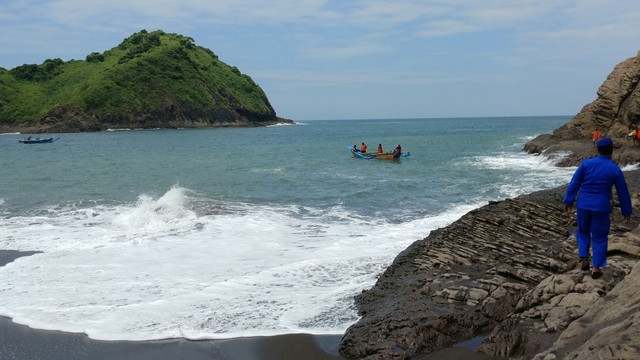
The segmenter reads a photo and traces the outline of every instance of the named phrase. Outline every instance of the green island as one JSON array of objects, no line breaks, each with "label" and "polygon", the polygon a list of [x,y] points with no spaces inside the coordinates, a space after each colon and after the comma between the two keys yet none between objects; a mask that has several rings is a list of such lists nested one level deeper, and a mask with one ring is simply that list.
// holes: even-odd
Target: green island
[{"label": "green island", "polygon": [[130,36],[117,46],[102,53],[94,52],[86,56],[85,60],[46,59],[41,65],[25,64],[9,70],[0,67],[0,132],[15,131],[36,133],[97,131],[121,128],[195,128],[199,127],[258,126],[293,122],[278,117],[263,90],[247,74],[242,74],[238,68],[223,63],[213,51],[195,44],[192,38],[159,30],[151,32],[143,30]]}]

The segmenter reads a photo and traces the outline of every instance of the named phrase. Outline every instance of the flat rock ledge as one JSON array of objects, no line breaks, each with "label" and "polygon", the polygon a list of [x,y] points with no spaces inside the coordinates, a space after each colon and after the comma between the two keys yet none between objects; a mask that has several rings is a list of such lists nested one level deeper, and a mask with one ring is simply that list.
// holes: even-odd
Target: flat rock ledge
[{"label": "flat rock ledge", "polygon": [[[424,355],[470,339],[483,339],[475,351],[492,358],[550,360],[561,359],[625,359],[640,358],[640,274],[640,230],[637,214],[630,224],[623,224],[619,208],[615,207],[609,242],[608,264],[602,278],[595,280],[578,269],[575,239],[575,214],[569,215],[563,212],[561,202],[566,186],[488,204],[467,214],[449,226],[431,232],[427,238],[417,241],[400,254],[381,276],[373,287],[356,296],[355,301],[361,319],[347,330],[340,345],[340,353],[347,358],[372,360],[385,359],[418,359]],[[625,172],[636,213],[640,202],[640,171]]]}]

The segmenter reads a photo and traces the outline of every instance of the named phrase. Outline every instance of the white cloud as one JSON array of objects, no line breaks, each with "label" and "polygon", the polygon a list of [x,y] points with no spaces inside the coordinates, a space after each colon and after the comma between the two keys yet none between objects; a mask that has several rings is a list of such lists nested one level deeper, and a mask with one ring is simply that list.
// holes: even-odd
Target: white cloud
[{"label": "white cloud", "polygon": [[45,3],[52,20],[63,23],[70,22],[79,25],[83,23],[88,24],[97,20],[101,22],[134,19],[138,21],[160,20],[166,23],[178,24],[182,22],[220,24],[253,24],[257,23],[266,24],[280,24],[285,22],[306,21],[317,19],[328,19],[337,15],[325,6],[328,1],[322,0],[218,0],[214,1],[206,0],[112,0],[108,1],[74,0],[58,0]]},{"label": "white cloud", "polygon": [[25,63],[40,63],[48,58],[82,59],[91,52],[107,50],[141,29],[152,31],[157,29],[192,37],[197,44],[213,50],[223,61],[236,66],[260,83],[266,82],[271,88],[289,89],[291,94],[279,93],[285,103],[276,104],[279,113],[286,113],[287,100],[304,96],[304,89],[343,86],[361,93],[377,85],[381,92],[399,93],[402,87],[421,87],[415,94],[431,91],[436,96],[448,86],[470,83],[490,88],[498,83],[514,87],[546,81],[547,87],[538,91],[544,97],[556,83],[566,86],[586,87],[590,97],[615,64],[636,53],[639,48],[636,37],[640,32],[640,11],[637,0],[619,0],[612,2],[597,0],[518,0],[348,0],[1,0],[0,8],[0,67],[10,68]]},{"label": "white cloud", "polygon": [[417,34],[424,37],[436,37],[459,34],[464,33],[468,33],[476,31],[485,30],[485,28],[463,21],[450,19],[452,20],[437,20],[428,22],[425,26],[423,30],[418,31]]},{"label": "white cloud", "polygon": [[376,28],[385,28],[397,26],[403,26],[420,20],[426,17],[434,17],[443,15],[448,11],[447,7],[441,5],[436,2],[414,1],[388,1],[367,0],[354,2],[356,5],[345,8],[343,12],[347,21],[355,25]]},{"label": "white cloud", "polygon": [[328,60],[343,60],[372,55],[389,51],[390,49],[386,46],[374,44],[359,43],[354,45],[342,47],[308,48],[303,50],[302,58],[327,61]]}]

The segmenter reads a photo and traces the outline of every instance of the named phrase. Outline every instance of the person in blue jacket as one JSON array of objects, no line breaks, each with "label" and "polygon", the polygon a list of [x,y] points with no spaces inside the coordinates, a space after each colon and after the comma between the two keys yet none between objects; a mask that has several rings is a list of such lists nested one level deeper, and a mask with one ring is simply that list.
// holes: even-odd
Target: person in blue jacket
[{"label": "person in blue jacket", "polygon": [[579,165],[570,182],[563,201],[564,209],[567,213],[572,206],[577,195],[577,226],[576,235],[580,264],[583,271],[589,270],[589,264],[588,260],[590,247],[593,247],[592,262],[593,267],[591,275],[594,279],[602,277],[602,269],[606,264],[606,258],[608,243],[608,235],[610,227],[610,214],[612,210],[610,201],[612,193],[612,187],[615,186],[617,193],[622,214],[626,223],[630,222],[630,216],[632,212],[632,207],[629,193],[623,173],[616,163],[611,160],[611,156],[613,149],[613,141],[606,137],[598,140],[596,146],[599,155],[585,160]]}]

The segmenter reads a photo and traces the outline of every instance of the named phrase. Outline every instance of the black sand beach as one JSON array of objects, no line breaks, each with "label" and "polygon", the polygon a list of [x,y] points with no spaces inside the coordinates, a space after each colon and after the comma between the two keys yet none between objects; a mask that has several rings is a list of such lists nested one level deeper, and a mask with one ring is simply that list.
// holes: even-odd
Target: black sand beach
[{"label": "black sand beach", "polygon": [[[93,340],[82,334],[34,329],[14,323],[10,318],[0,317],[0,359],[25,360],[146,360],[172,360],[176,359],[205,360],[326,360],[346,359],[339,355],[337,349],[342,335],[324,335],[292,334],[276,336],[194,341],[182,339],[172,339],[156,341],[103,341]],[[487,358],[464,348],[454,348],[443,350],[419,357],[420,360],[482,360]],[[32,255],[37,252],[24,252],[9,250],[0,250],[0,266],[4,266],[19,257]]]},{"label": "black sand beach", "polygon": [[150,359],[157,360],[181,359],[198,360],[224,360],[243,359],[270,360],[307,359],[316,360],[342,359],[337,354],[337,346],[341,336],[316,336],[301,334],[265,337],[242,338],[226,340],[214,340],[192,341],[181,339],[136,342],[118,341],[98,341],[89,339],[86,335],[33,329],[13,323],[9,318],[0,318],[0,359],[33,360],[39,359],[58,360],[79,360],[100,359],[139,360]]},{"label": "black sand beach", "polygon": [[[194,341],[179,339],[134,342],[124,341],[102,341],[92,340],[83,334],[67,333],[58,331],[38,330],[14,323],[8,318],[0,317],[0,359],[31,360],[41,359],[54,360],[93,360],[98,359],[141,360],[148,359],[161,360],[178,359],[201,360],[233,360],[237,359],[274,360],[302,359],[319,360],[342,359],[338,354],[337,350],[341,335],[332,335],[320,336],[304,334],[296,334],[277,336],[242,338],[223,340],[210,340]],[[0,250],[0,266],[4,266],[19,257],[32,255],[36,252],[24,252],[5,250]]]}]

